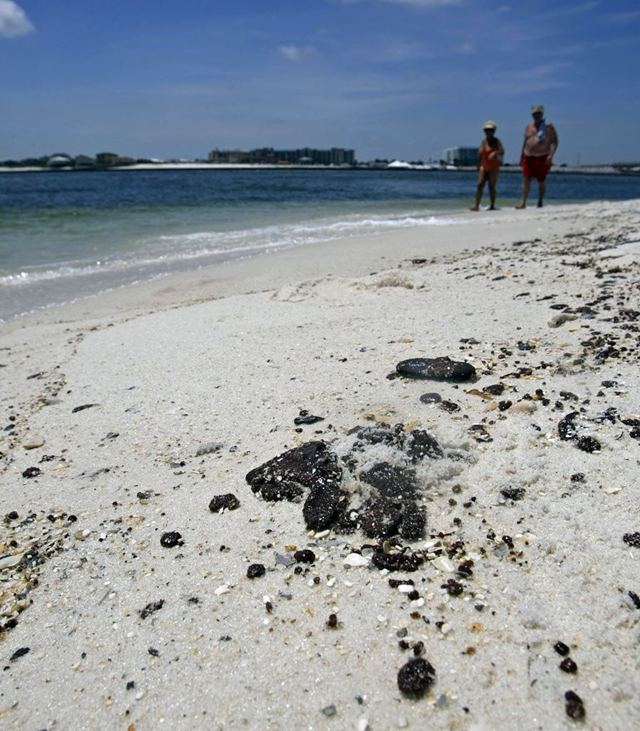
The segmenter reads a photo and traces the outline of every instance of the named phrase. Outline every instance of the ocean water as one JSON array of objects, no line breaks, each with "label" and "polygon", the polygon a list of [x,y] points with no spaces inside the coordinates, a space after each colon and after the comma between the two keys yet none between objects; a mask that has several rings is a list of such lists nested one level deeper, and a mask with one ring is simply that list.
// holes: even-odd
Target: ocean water
[{"label": "ocean water", "polygon": [[[451,213],[465,212],[473,197],[476,173],[445,171],[280,170],[203,170],[185,170],[48,172],[0,174],[0,320],[103,291],[177,272],[319,241],[363,235],[406,226],[456,225]],[[569,174],[551,176],[547,203],[586,202],[594,200],[622,200],[640,197],[640,177],[622,176]],[[520,174],[504,172],[499,181],[499,205],[510,206],[518,200],[521,183]]]}]

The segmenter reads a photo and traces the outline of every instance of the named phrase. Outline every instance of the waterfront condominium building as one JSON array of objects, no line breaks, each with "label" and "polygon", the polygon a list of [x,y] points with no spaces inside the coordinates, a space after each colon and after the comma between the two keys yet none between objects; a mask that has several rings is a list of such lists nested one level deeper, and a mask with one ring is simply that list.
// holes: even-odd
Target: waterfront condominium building
[{"label": "waterfront condominium building", "polygon": [[463,166],[476,166],[479,158],[478,147],[457,147],[447,148],[444,152],[444,158],[446,163],[449,164]]},{"label": "waterfront condominium building", "polygon": [[237,150],[212,150],[208,156],[209,162],[221,164],[221,163],[234,164],[242,163],[265,164],[289,164],[348,165],[355,165],[355,150],[349,150],[335,147],[328,150],[320,150],[306,147],[297,149],[285,150],[277,150],[273,148],[258,148],[248,152]]}]

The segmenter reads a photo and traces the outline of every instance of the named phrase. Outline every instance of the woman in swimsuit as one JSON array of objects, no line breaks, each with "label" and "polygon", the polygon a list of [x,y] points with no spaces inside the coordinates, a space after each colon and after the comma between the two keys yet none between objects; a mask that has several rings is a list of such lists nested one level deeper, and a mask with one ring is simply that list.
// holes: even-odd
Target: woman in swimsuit
[{"label": "woman in swimsuit", "polygon": [[487,121],[483,127],[486,136],[479,147],[478,181],[474,206],[469,209],[472,211],[478,211],[484,188],[485,182],[489,182],[490,205],[489,210],[495,210],[496,190],[496,185],[499,174],[500,163],[500,159],[504,154],[504,149],[501,142],[495,135],[498,126],[492,121]]}]

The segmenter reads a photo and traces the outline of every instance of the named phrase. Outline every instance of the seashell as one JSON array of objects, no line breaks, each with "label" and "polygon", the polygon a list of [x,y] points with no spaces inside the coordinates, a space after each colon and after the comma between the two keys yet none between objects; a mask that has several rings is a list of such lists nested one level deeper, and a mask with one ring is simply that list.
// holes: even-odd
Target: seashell
[{"label": "seashell", "polygon": [[0,570],[17,566],[22,560],[24,554],[16,554],[12,555],[11,554],[0,557]]}]

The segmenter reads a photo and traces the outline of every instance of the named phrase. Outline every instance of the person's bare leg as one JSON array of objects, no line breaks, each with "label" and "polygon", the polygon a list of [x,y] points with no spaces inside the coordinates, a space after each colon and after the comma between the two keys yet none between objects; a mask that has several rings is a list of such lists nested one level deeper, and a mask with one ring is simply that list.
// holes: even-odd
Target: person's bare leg
[{"label": "person's bare leg", "polygon": [[490,199],[490,210],[495,210],[496,192],[496,186],[499,173],[499,169],[494,167],[488,174],[489,189]]},{"label": "person's bare leg", "polygon": [[539,192],[538,199],[537,207],[543,207],[543,201],[546,191],[546,181],[538,181]]},{"label": "person's bare leg", "polygon": [[474,206],[470,207],[470,211],[479,211],[479,205],[481,200],[485,182],[486,178],[485,170],[479,170],[478,181]]},{"label": "person's bare leg", "polygon": [[529,194],[531,183],[531,179],[526,177],[523,180],[522,194],[520,203],[516,207],[516,209],[525,209],[526,205],[527,198]]}]

